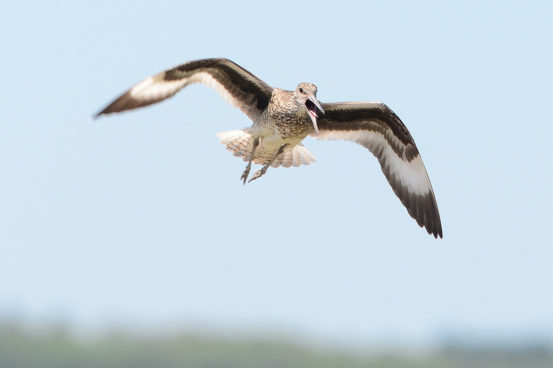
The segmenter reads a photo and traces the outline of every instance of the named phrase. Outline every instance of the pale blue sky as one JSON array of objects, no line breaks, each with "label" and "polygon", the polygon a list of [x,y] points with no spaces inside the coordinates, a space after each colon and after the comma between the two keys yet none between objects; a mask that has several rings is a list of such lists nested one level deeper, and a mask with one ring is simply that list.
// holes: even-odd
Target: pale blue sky
[{"label": "pale blue sky", "polygon": [[[445,331],[472,331],[478,334],[516,335],[539,332],[553,335],[553,193],[553,46],[553,6],[548,2],[521,5],[504,2],[337,2],[335,6],[305,2],[211,3],[213,2],[110,2],[80,3],[9,2],[0,14],[2,88],[0,92],[3,113],[0,140],[0,310],[33,319],[63,316],[81,325],[95,327],[118,321],[149,326],[173,323],[243,329],[284,329],[316,339],[361,343],[391,338],[412,341],[428,340]],[[411,219],[388,185],[375,159],[363,148],[350,143],[304,141],[319,162],[300,169],[272,169],[260,180],[243,187],[239,179],[245,165],[217,143],[216,132],[249,126],[248,119],[205,86],[191,86],[171,100],[151,108],[92,121],[91,115],[120,93],[147,76],[186,61],[206,57],[228,57],[274,86],[291,89],[304,80],[317,84],[321,101],[378,100],[385,102],[402,118],[417,142],[433,184],[443,222],[444,240],[434,240]]]}]

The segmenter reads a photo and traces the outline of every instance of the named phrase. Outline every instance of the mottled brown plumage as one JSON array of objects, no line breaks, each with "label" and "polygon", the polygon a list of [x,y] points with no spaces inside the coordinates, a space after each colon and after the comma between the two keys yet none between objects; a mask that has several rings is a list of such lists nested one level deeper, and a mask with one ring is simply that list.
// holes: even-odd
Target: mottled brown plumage
[{"label": "mottled brown plumage", "polygon": [[432,235],[442,237],[442,228],[438,209],[432,187],[418,150],[410,133],[396,114],[384,104],[376,102],[319,103],[316,97],[317,87],[310,83],[300,83],[293,92],[271,87],[248,71],[228,59],[204,59],[189,62],[148,78],[134,86],[102,110],[96,116],[147,106],[170,97],[191,83],[202,83],[214,88],[232,105],[241,109],[253,122],[252,127],[222,133],[218,135],[224,145],[237,156],[248,162],[241,178],[245,184],[248,178],[252,162],[264,166],[248,180],[253,181],[266,173],[268,167],[307,165],[315,161],[314,157],[300,142],[308,135],[324,140],[347,140],[363,145],[376,156],[389,183],[411,216]]}]

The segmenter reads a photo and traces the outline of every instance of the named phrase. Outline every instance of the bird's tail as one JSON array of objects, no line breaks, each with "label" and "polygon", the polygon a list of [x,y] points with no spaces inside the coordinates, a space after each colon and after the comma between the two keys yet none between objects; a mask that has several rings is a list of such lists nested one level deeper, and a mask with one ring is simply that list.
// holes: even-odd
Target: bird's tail
[{"label": "bird's tail", "polygon": [[[237,157],[241,157],[244,161],[248,161],[253,147],[253,137],[248,129],[242,129],[218,133],[217,136],[223,145]],[[305,147],[300,143],[291,148],[285,148],[283,152],[275,159],[271,166],[275,168],[281,166],[285,167],[307,165],[316,161],[316,157]],[[270,161],[275,152],[268,152],[263,149],[263,145],[261,142],[255,152],[255,156],[253,162],[257,164],[265,164]]]}]

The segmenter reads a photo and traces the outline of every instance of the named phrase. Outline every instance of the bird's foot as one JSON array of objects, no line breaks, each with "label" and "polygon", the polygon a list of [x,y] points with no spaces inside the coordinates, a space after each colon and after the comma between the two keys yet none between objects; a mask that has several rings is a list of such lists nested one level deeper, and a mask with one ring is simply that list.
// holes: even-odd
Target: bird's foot
[{"label": "bird's foot", "polygon": [[249,163],[245,169],[242,174],[241,179],[242,180],[244,185],[246,184],[246,181],[249,175],[251,167],[251,163]]},{"label": "bird's foot", "polygon": [[268,166],[264,166],[263,168],[254,173],[254,174],[250,179],[248,182],[249,184],[252,181],[257,179],[266,173]]}]

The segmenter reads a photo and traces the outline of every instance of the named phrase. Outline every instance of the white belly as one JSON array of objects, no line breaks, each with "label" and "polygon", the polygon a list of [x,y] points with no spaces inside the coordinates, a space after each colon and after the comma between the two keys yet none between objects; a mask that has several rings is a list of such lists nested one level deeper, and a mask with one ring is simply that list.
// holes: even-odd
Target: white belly
[{"label": "white belly", "polygon": [[302,138],[288,139],[284,140],[279,136],[275,134],[260,136],[253,133],[261,133],[251,128],[242,129],[219,133],[218,136],[221,140],[221,143],[236,156],[241,158],[245,161],[249,160],[253,146],[253,141],[255,137],[259,138],[260,142],[256,149],[253,161],[257,164],[266,164],[272,160],[282,146],[286,145],[282,154],[273,161],[272,167],[285,166],[283,167],[307,165],[317,160],[301,143]]}]

